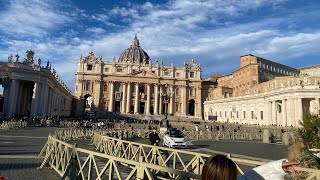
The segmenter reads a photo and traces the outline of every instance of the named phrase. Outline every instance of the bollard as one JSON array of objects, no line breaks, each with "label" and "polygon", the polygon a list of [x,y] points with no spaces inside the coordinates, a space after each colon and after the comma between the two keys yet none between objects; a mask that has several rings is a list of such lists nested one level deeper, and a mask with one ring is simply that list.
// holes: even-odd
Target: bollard
[{"label": "bollard", "polygon": [[291,138],[291,134],[289,132],[285,132],[284,134],[283,132],[282,141],[283,144],[288,146],[289,145],[290,145]]}]

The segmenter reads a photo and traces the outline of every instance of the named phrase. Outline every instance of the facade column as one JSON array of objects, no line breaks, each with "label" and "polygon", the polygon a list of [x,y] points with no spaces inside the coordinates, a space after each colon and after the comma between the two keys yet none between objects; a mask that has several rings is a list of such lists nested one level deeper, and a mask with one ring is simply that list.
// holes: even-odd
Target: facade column
[{"label": "facade column", "polygon": [[147,115],[150,115],[150,110],[151,96],[151,85],[149,84],[147,84],[147,100],[146,107],[146,111],[145,111]]},{"label": "facade column", "polygon": [[125,83],[122,84],[123,88],[122,86],[123,90],[122,88],[122,96],[121,109],[121,113],[124,114],[126,113],[126,106],[127,92],[126,93],[127,88],[127,84]]},{"label": "facade column", "polygon": [[295,115],[296,113],[295,124],[294,126],[299,126],[303,119],[303,111],[302,102],[302,98],[299,98],[295,99],[296,104],[295,102],[296,112]]},{"label": "facade column", "polygon": [[17,80],[11,80],[10,90],[9,95],[10,93],[9,98],[8,107],[8,111],[7,115],[10,116],[14,116],[15,114],[15,112],[17,104],[16,104],[18,93],[17,94],[18,90],[18,85],[19,81]]},{"label": "facade column", "polygon": [[171,91],[169,106],[169,114],[173,114],[173,110],[174,100],[174,93],[173,86],[170,86],[170,93]]},{"label": "facade column", "polygon": [[136,83],[135,86],[135,100],[134,104],[135,102],[134,110],[134,114],[139,114],[138,110],[139,102],[139,83]]},{"label": "facade column", "polygon": [[160,91],[159,99],[160,97],[159,102],[159,114],[163,114],[163,99],[162,92],[163,94],[162,90],[163,92],[162,87],[160,84],[160,88],[159,93]]},{"label": "facade column", "polygon": [[131,95],[132,97],[131,90],[131,83],[128,83],[127,86],[127,96],[126,109],[126,113],[129,114],[130,113],[131,105]]},{"label": "facade column", "polygon": [[181,93],[182,98],[181,113],[183,115],[187,116],[187,88],[188,87],[184,86],[180,89],[182,89],[182,95]]},{"label": "facade column", "polygon": [[155,84],[154,87],[154,94],[155,98],[153,99],[155,99],[154,108],[154,113],[155,115],[159,114],[158,110],[159,104],[159,93],[157,92],[159,92],[158,88],[158,84]]},{"label": "facade column", "polygon": [[110,82],[110,90],[109,105],[109,110],[110,112],[114,112],[114,82]]},{"label": "facade column", "polygon": [[103,86],[101,85],[103,81],[99,80],[95,80],[94,83],[95,81],[94,92],[94,96],[95,94],[94,101],[95,111],[99,111],[98,112],[100,111],[101,93],[103,92],[101,87]]},{"label": "facade column", "polygon": [[282,116],[283,114],[282,119],[282,126],[287,126],[288,125],[287,120],[287,107],[286,103],[287,105],[287,101],[288,100],[284,99],[282,101]]}]

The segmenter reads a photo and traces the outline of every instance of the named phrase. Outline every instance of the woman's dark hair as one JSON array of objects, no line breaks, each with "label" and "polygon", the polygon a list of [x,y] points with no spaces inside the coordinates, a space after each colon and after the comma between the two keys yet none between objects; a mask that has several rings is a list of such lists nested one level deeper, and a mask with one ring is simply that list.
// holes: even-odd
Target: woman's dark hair
[{"label": "woman's dark hair", "polygon": [[223,155],[214,155],[209,158],[204,165],[203,168],[201,176],[201,180],[237,180],[237,167],[235,163],[230,159]]}]

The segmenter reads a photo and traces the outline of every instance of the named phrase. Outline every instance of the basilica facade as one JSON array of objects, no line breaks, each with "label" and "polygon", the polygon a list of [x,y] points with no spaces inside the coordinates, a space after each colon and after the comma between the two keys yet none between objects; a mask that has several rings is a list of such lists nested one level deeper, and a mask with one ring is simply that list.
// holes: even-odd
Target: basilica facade
[{"label": "basilica facade", "polygon": [[102,115],[110,112],[124,114],[140,114],[157,116],[166,114],[184,117],[195,117],[202,118],[201,70],[201,66],[192,59],[188,64],[186,61],[182,67],[175,67],[172,62],[170,66],[165,66],[162,60],[153,62],[147,53],[141,48],[137,36],[135,36],[130,47],[128,48],[120,55],[117,61],[115,57],[108,61],[103,61],[101,56],[95,56],[93,52],[89,52],[88,56],[84,57],[81,55],[78,61],[78,66],[76,74],[76,79],[75,96],[77,99],[77,104],[76,115],[83,115],[94,112],[97,115]]}]

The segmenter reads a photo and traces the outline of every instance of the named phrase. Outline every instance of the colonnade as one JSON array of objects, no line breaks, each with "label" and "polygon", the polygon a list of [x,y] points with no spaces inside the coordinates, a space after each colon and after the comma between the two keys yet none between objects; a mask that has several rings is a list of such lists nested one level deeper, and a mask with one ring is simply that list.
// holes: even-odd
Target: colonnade
[{"label": "colonnade", "polygon": [[297,97],[284,98],[274,99],[276,98],[266,99],[241,100],[230,102],[224,102],[208,104],[205,104],[205,119],[208,120],[211,115],[217,116],[217,121],[238,123],[257,124],[264,125],[293,126],[295,127],[300,125],[300,121],[302,121],[304,115],[309,114],[319,113],[320,103],[320,97],[307,98]]},{"label": "colonnade", "polygon": [[71,108],[71,96],[66,96],[63,92],[59,91],[59,88],[50,86],[46,81],[30,81],[15,79],[8,79],[8,77],[2,85],[4,88],[3,97],[4,95],[4,105],[3,114],[8,117],[16,116],[17,115],[34,117],[57,116],[69,116]]}]

